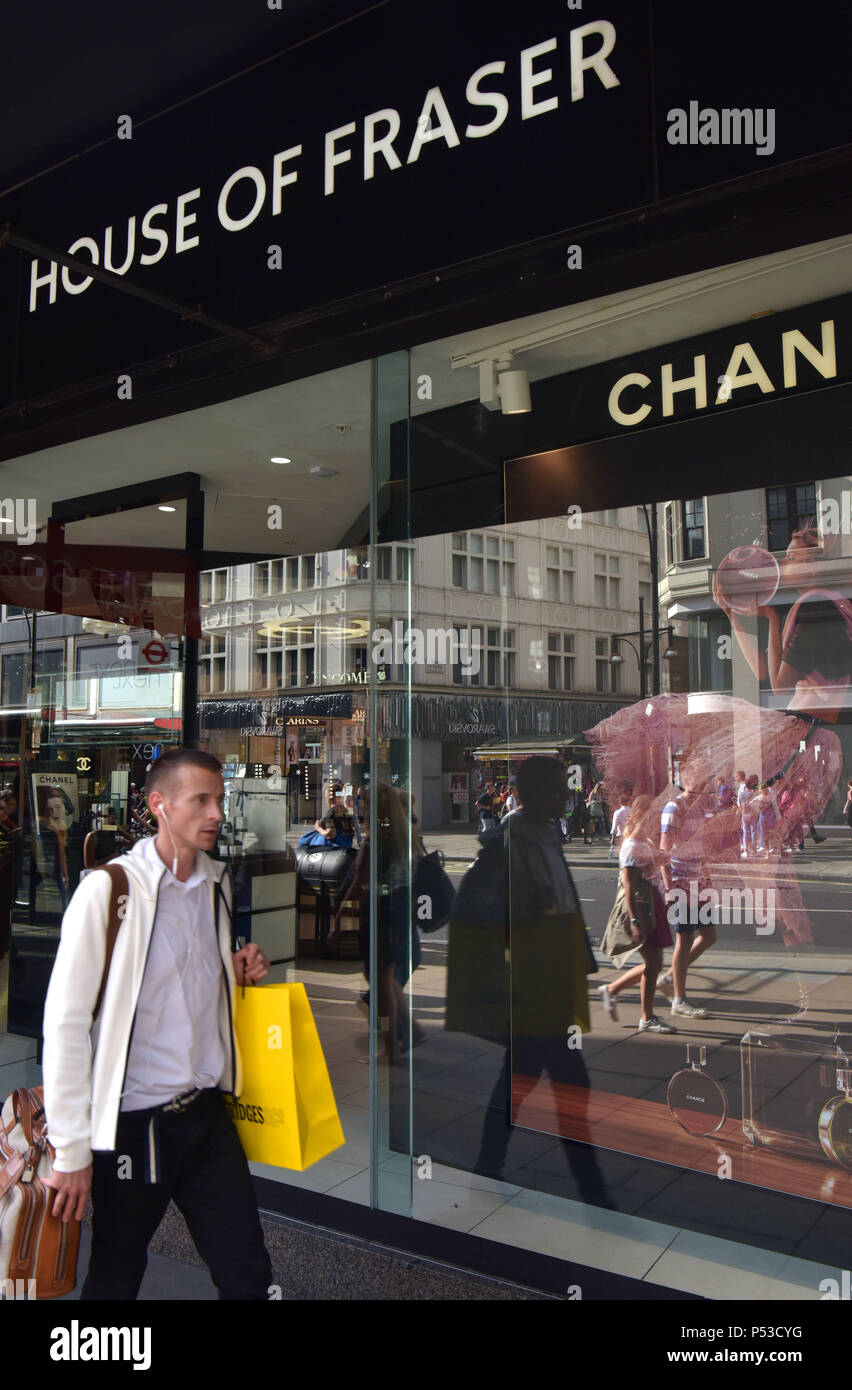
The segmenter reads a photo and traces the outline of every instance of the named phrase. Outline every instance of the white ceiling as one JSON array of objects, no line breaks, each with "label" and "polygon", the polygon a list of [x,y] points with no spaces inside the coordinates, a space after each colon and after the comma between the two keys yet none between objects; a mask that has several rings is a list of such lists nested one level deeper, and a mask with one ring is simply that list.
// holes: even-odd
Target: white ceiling
[{"label": "white ceiling", "polygon": [[[371,366],[365,362],[207,407],[52,448],[3,464],[1,489],[6,495],[37,498],[39,523],[45,521],[54,501],[189,471],[198,473],[206,496],[205,548],[250,554],[301,553],[334,548],[369,504]],[[421,414],[478,398],[478,359],[516,351],[515,365],[526,369],[533,381],[637,351],[852,290],[852,238],[843,238],[622,293],[425,344],[411,350],[411,412]],[[77,542],[184,547],[183,509],[168,515],[150,507],[94,519],[69,528],[68,539]],[[283,508],[283,530],[269,530],[267,508],[276,502]],[[417,380],[424,372],[432,378],[431,400],[417,400]],[[335,469],[334,477],[311,476],[312,465]],[[286,467],[269,463],[271,455],[289,456],[294,464]]]},{"label": "white ceiling", "polygon": [[[370,363],[359,364],[214,405],[37,452],[2,465],[2,488],[14,496],[37,496],[39,522],[46,520],[54,501],[128,486],[182,472],[198,472],[205,495],[205,549],[262,554],[305,552],[333,547],[368,505],[370,449]],[[179,508],[171,515],[149,506],[77,523],[66,530],[71,543],[150,545],[184,548],[184,507]],[[282,506],[283,530],[269,530],[267,508],[276,502]],[[312,476],[312,465],[336,470],[333,477]],[[291,457],[292,466],[272,465],[271,456]]]}]

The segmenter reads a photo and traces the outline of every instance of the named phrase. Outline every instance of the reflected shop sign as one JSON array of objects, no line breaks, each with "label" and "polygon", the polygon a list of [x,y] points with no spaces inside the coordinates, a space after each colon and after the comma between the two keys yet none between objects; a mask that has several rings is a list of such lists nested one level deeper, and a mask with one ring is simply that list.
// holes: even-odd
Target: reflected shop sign
[{"label": "reflected shop sign", "polygon": [[330,692],[321,694],[282,696],[263,699],[225,700],[202,700],[198,707],[201,728],[237,731],[242,735],[284,737],[287,723],[309,723],[316,719],[335,718],[348,719],[353,716],[351,692]]},{"label": "reflected shop sign", "polygon": [[415,694],[409,699],[406,693],[385,691],[379,704],[378,715],[378,735],[386,737],[412,736],[466,744],[505,738],[545,736],[568,739],[613,714],[622,702],[599,702],[576,700],[547,700],[512,697],[509,702],[496,696],[477,698]]}]

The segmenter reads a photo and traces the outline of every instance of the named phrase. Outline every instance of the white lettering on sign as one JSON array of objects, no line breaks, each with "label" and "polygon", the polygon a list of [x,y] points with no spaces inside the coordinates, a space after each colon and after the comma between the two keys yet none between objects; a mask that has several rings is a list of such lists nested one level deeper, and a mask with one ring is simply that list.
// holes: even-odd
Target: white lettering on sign
[{"label": "white lettering on sign", "polygon": [[[512,63],[501,57],[476,67],[466,83],[462,102],[457,81],[428,87],[417,115],[404,118],[397,108],[380,105],[356,119],[356,114],[310,142],[316,150],[325,198],[358,180],[366,183],[431,157],[447,157],[466,140],[484,140],[514,127],[509,115],[514,96],[522,122],[545,120],[569,98],[573,105],[591,93],[616,89],[621,82],[610,63],[616,44],[616,28],[609,20],[598,20],[568,29],[566,62],[560,60],[559,49],[566,41],[553,34],[522,50]],[[69,255],[124,275],[200,246],[205,217],[233,235],[251,228],[262,217],[277,217],[285,211],[285,196],[296,197],[301,189],[315,187],[315,180],[299,178],[304,146],[299,142],[274,153],[266,168],[251,162],[249,150],[243,163],[223,176],[203,197],[200,185],[178,195],[172,206],[167,200],[111,218],[96,237],[89,227],[68,246]],[[30,267],[29,313],[56,303],[60,292],[74,297],[83,294],[94,283],[91,275],[34,258]],[[131,137],[130,117],[121,116],[127,127],[125,138]],[[568,90],[559,88],[565,71]]]},{"label": "white lettering on sign", "polygon": [[[823,380],[837,377],[837,367],[834,319],[821,322],[819,347],[796,329],[781,333],[782,384],[785,390],[799,386],[798,356],[804,358]],[[664,362],[659,369],[659,414],[664,418],[672,418],[681,399],[684,412],[702,410],[708,407],[707,362],[705,353],[693,356],[691,373],[678,378],[674,377],[674,363]],[[719,386],[711,404],[718,406],[730,401],[737,390],[756,386],[763,395],[774,393],[777,388],[752,344],[747,341],[733,345],[723,373],[714,378]],[[622,375],[613,385],[608,396],[608,413],[615,422],[626,427],[638,425],[653,413],[655,407],[647,397],[653,380],[643,372],[633,371]]]}]

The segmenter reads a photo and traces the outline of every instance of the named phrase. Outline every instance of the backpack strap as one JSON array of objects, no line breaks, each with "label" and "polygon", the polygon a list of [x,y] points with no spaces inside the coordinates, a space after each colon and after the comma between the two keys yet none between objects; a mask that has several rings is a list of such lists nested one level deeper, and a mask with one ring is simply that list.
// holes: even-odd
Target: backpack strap
[{"label": "backpack strap", "polygon": [[[101,870],[107,873],[111,880],[111,893],[107,928],[105,961],[99,989],[93,1012],[93,1023],[97,1018],[101,1007],[109,974],[114,947],[125,912],[129,886],[126,871],[116,863],[103,865]],[[123,895],[125,903],[121,904],[120,899]]]}]

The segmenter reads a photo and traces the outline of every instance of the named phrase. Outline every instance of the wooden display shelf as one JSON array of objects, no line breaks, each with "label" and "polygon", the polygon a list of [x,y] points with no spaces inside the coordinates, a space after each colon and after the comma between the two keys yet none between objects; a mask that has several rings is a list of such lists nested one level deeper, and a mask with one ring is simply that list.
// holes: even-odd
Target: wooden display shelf
[{"label": "wooden display shelf", "polygon": [[695,1138],[682,1130],[664,1104],[552,1082],[517,1074],[513,1075],[512,1116],[516,1125],[542,1132],[716,1176],[720,1171],[719,1158],[726,1154],[731,1160],[730,1178],[757,1186],[844,1207],[852,1207],[852,1175],[830,1162],[782,1153],[778,1150],[753,1146],[743,1135],[739,1121],[728,1118],[718,1133],[710,1138]]}]

